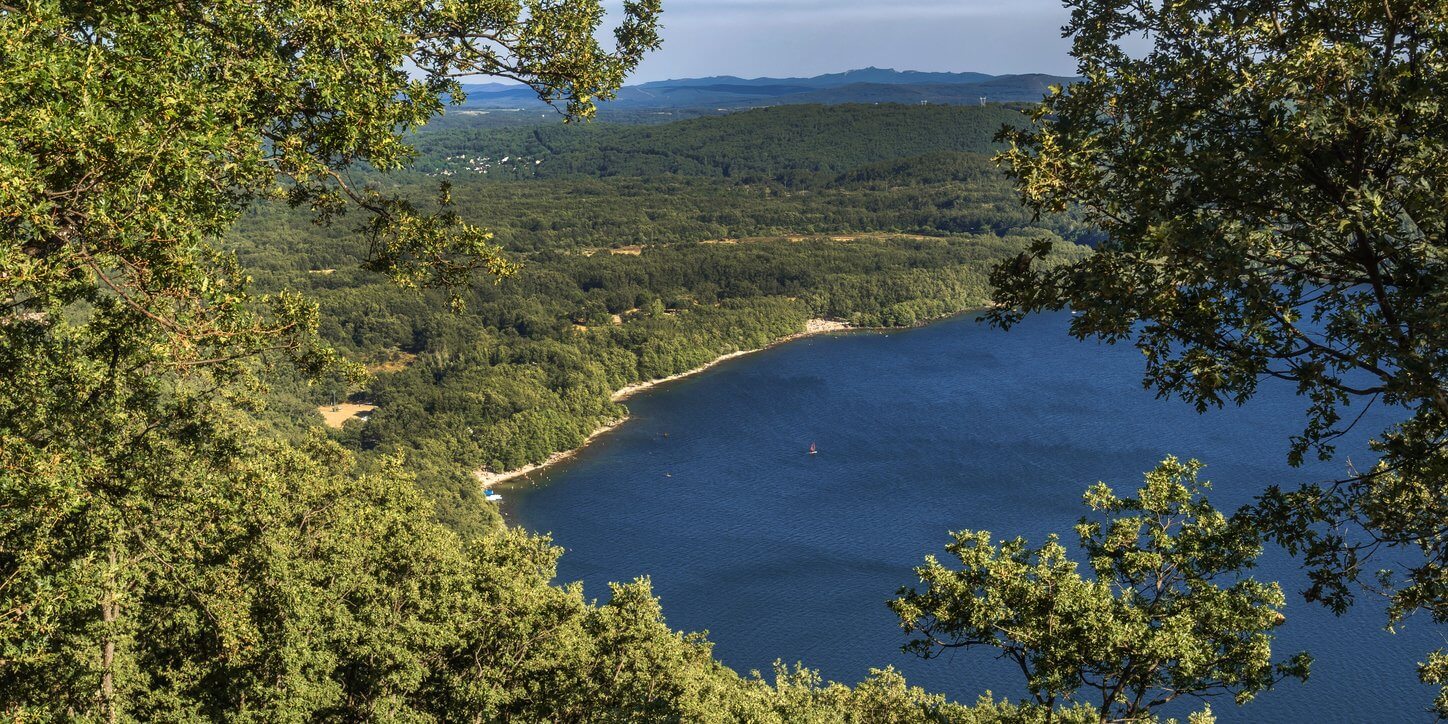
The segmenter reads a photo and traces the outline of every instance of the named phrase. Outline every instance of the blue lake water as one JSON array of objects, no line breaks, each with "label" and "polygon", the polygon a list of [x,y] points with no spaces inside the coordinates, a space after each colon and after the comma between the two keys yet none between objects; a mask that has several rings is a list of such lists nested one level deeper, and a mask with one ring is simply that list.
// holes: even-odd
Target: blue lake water
[{"label": "blue lake water", "polygon": [[[1365,468],[1364,434],[1339,447],[1340,460],[1292,470],[1285,461],[1288,436],[1300,430],[1303,405],[1285,384],[1269,384],[1248,406],[1198,414],[1180,400],[1160,400],[1140,385],[1142,357],[1131,347],[1078,342],[1065,335],[1067,315],[1037,317],[1007,333],[962,317],[912,331],[813,337],[744,357],[629,400],[632,419],[529,488],[511,487],[503,508],[511,521],[553,536],[566,550],[558,568],[560,581],[582,580],[590,597],[607,597],[607,583],[649,575],[673,629],[708,630],[718,658],[738,671],[767,670],[776,658],[817,668],[826,678],[853,684],[874,667],[894,665],[913,683],[968,703],[985,690],[1013,700],[1026,695],[1020,674],[985,650],[957,651],[927,662],[899,652],[905,638],[884,602],[916,580],[911,570],[927,553],[943,553],[949,530],[974,529],[1039,541],[1054,531],[1072,545],[1084,487],[1101,479],[1121,493],[1134,491],[1143,473],[1168,454],[1202,459],[1218,507],[1231,510],[1269,483],[1289,484],[1341,475],[1349,455]],[[1317,658],[1308,684],[1286,683],[1241,709],[1226,699],[1213,702],[1220,721],[1423,721],[1434,690],[1416,682],[1415,663],[1444,642],[1444,632],[1420,618],[1395,635],[1383,632],[1381,602],[1369,599],[1341,619],[1300,599],[1303,577],[1281,551],[1269,550],[1257,576],[1283,581],[1290,598],[1275,652],[1309,651]],[[1360,431],[1379,431],[1388,418],[1371,412]]]}]

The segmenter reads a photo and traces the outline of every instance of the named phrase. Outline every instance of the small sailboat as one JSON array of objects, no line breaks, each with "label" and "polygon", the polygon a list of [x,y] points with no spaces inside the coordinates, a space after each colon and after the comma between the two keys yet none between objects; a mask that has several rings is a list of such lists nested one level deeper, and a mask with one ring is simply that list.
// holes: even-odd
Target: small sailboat
[{"label": "small sailboat", "polygon": [[492,489],[485,489],[485,499],[494,502],[500,502],[504,497],[497,493]]},{"label": "small sailboat", "polygon": [[813,442],[811,442],[808,453],[811,455],[817,455],[818,451],[816,444]]}]

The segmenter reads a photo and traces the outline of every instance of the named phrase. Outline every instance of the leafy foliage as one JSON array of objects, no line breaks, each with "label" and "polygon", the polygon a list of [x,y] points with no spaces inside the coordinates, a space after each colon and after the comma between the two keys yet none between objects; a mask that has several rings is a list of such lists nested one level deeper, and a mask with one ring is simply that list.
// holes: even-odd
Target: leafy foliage
[{"label": "leafy foliage", "polygon": [[1082,520],[1077,529],[1094,578],[1083,577],[1054,536],[1037,549],[1018,538],[993,546],[989,531],[961,531],[946,549],[960,561],[960,570],[949,569],[932,556],[917,571],[925,590],[903,589],[892,605],[907,633],[920,634],[906,648],[928,658],[950,648],[994,647],[1024,672],[1035,704],[1049,711],[1066,704],[1094,704],[1102,722],[1150,720],[1152,710],[1181,697],[1205,698],[1229,693],[1241,704],[1285,677],[1306,678],[1309,660],[1303,653],[1285,663],[1271,664],[1271,631],[1284,622],[1280,587],[1242,576],[1262,551],[1256,533],[1227,519],[1201,496],[1206,483],[1197,483],[1199,464],[1168,458],[1148,474],[1135,498],[1120,498],[1101,482],[1087,490],[1085,501],[1102,518]]},{"label": "leafy foliage", "polygon": [[[1448,75],[1448,10],[1442,3],[1393,0],[1377,3],[1283,3],[1277,2],[1073,3],[1074,52],[1085,80],[1046,99],[1030,128],[1002,134],[1011,147],[1002,156],[1030,206],[1044,212],[1074,207],[1110,237],[1098,255],[1048,270],[1031,265],[1049,245],[999,269],[996,321],[1007,327],[1029,311],[1070,307],[1083,313],[1072,322],[1074,335],[1133,341],[1147,356],[1146,384],[1204,407],[1250,398],[1265,377],[1292,381],[1308,402],[1308,421],[1289,458],[1296,465],[1309,453],[1330,458],[1333,442],[1361,416],[1349,404],[1399,407],[1404,421],[1377,435],[1381,465],[1340,480],[1290,490],[1269,488],[1249,516],[1306,563],[1314,580],[1306,595],[1341,611],[1352,603],[1359,583],[1388,594],[1391,624],[1424,609],[1438,625],[1448,621],[1448,484],[1448,344],[1444,189],[1448,184],[1448,147],[1440,92]],[[1374,551],[1393,550],[1417,560],[1403,576],[1375,572]],[[1126,38],[1144,38],[1145,52],[1126,47]]]}]

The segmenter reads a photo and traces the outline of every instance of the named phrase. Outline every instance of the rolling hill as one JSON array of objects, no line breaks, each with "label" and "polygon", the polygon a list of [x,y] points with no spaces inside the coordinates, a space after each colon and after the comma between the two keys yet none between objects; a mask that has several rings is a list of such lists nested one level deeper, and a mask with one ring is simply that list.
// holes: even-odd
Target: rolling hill
[{"label": "rolling hill", "polygon": [[[729,109],[792,104],[897,103],[922,103],[979,105],[984,102],[1032,102],[1040,99],[1051,84],[1069,84],[1073,78],[1038,74],[992,76],[980,73],[943,73],[867,68],[806,78],[761,78],[747,79],[729,76],[657,81],[624,87],[605,108],[614,110],[631,109],[709,108]],[[545,107],[528,87],[492,84],[465,86],[468,95],[462,107],[476,109],[529,109]]]}]

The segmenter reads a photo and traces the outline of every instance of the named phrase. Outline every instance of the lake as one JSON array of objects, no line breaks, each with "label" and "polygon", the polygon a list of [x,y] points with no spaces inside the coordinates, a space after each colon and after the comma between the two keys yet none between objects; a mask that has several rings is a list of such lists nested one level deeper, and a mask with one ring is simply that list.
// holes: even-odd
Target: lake
[{"label": "lake", "polygon": [[[1141,386],[1142,357],[1134,348],[1076,341],[1065,334],[1068,315],[1035,317],[1010,332],[995,331],[968,315],[916,330],[814,336],[744,357],[628,400],[633,419],[547,473],[536,487],[510,487],[503,507],[510,521],[552,535],[566,551],[559,564],[559,581],[582,580],[589,596],[606,597],[608,582],[649,575],[673,629],[708,630],[719,660],[741,672],[768,670],[773,660],[801,661],[833,680],[854,684],[873,667],[896,666],[913,683],[967,703],[987,689],[1012,700],[1026,695],[1021,674],[985,650],[957,651],[927,662],[899,652],[906,639],[885,603],[899,587],[917,582],[911,570],[929,553],[941,554],[952,529],[991,530],[997,538],[1024,535],[1034,543],[1057,531],[1072,546],[1084,488],[1101,479],[1123,494],[1134,491],[1145,472],[1168,454],[1203,460],[1217,506],[1232,510],[1268,483],[1289,484],[1341,476],[1348,456],[1366,468],[1362,433],[1339,446],[1340,460],[1293,470],[1285,462],[1288,436],[1300,430],[1303,406],[1286,383],[1269,383],[1249,405],[1199,414],[1180,400],[1160,400]],[[1382,604],[1369,599],[1341,618],[1301,600],[1302,576],[1281,551],[1269,548],[1257,577],[1281,580],[1290,597],[1274,651],[1281,657],[1305,649],[1317,658],[1310,682],[1283,684],[1241,709],[1225,698],[1213,702],[1220,721],[1420,721],[1435,689],[1416,682],[1415,663],[1445,638],[1422,617],[1394,636],[1382,631]],[[1388,417],[1370,413],[1360,432],[1380,431]]]}]

